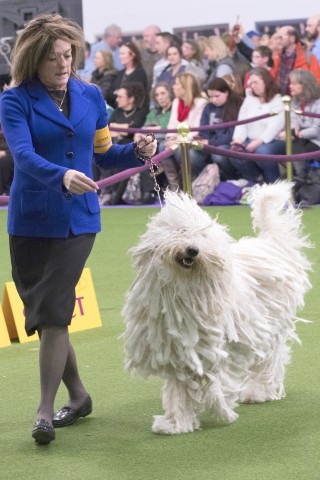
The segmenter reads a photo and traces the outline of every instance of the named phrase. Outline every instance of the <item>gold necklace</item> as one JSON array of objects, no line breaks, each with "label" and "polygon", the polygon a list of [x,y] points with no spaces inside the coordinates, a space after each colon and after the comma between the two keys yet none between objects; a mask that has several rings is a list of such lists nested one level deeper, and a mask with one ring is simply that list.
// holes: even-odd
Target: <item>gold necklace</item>
[{"label": "gold necklace", "polygon": [[60,111],[62,112],[63,111],[62,106],[64,102],[66,96],[67,90],[68,89],[64,90],[64,93],[62,99],[63,100],[59,100],[56,96],[55,98],[49,90],[49,94],[51,98],[59,110]]}]

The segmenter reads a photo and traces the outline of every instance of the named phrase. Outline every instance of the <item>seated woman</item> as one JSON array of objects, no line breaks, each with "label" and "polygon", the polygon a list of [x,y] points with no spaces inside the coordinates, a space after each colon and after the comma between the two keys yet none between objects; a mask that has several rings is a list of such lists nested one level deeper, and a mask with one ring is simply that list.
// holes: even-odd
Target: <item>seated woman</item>
[{"label": "seated woman", "polygon": [[[173,98],[173,92],[170,86],[164,82],[158,82],[154,88],[152,94],[153,103],[155,107],[151,109],[146,118],[143,128],[148,128],[149,131],[153,132],[158,143],[164,140],[166,134],[162,133],[157,133],[157,130],[166,128],[168,124],[170,117]],[[148,170],[136,175],[132,180],[130,178],[127,190],[130,190],[130,185],[133,181],[137,182],[138,178],[141,198],[140,199],[134,198],[134,201],[130,202],[130,198],[126,194],[126,203],[132,203],[151,204],[155,202],[157,198],[157,194],[154,190],[154,181]],[[161,173],[157,175],[157,181],[160,187],[163,187],[165,182],[165,175]],[[140,134],[135,134],[134,140],[138,140],[140,138]]]},{"label": "seated woman", "polygon": [[[145,92],[141,84],[130,83],[128,84],[121,85],[117,92],[117,106],[110,116],[110,131],[113,143],[122,144],[126,144],[133,141],[133,134],[125,131],[112,131],[112,128],[139,128],[143,126],[146,118],[146,110],[141,106],[141,102],[144,97]],[[122,195],[126,187],[127,181],[125,180],[116,184],[106,191],[107,195],[104,194],[101,200],[101,205],[114,205],[123,203],[122,200]],[[118,172],[115,170],[109,170],[107,176],[109,176]]]},{"label": "seated woman", "polygon": [[175,44],[170,46],[169,46],[166,52],[166,58],[169,63],[163,71],[158,78],[157,82],[164,82],[172,87],[174,85],[175,81],[177,75],[182,73],[186,70],[186,66],[182,64],[183,57],[181,47]]},{"label": "seated woman", "polygon": [[[198,80],[190,73],[186,72],[181,74],[177,75],[173,89],[175,97],[173,103],[169,122],[167,126],[168,129],[177,129],[179,124],[183,122],[187,123],[189,127],[198,127],[200,124],[201,115],[204,108],[208,101],[202,96]],[[173,153],[172,157],[162,160],[162,165],[164,168],[169,188],[175,191],[181,184],[181,174],[180,170],[181,162],[181,157],[180,148]],[[192,176],[195,177],[199,174],[206,164],[205,158],[199,157],[194,150],[190,150],[190,157]],[[160,144],[159,149],[160,151],[170,147],[179,142],[179,135],[170,133],[166,135],[165,141]],[[198,134],[195,131],[188,134],[189,140]]]},{"label": "seated woman", "polygon": [[[141,106],[141,101],[144,97],[145,91],[140,83],[130,83],[121,85],[117,91],[116,100],[117,106],[112,113],[110,119],[110,128],[139,128],[144,124],[146,117],[146,112]],[[129,143],[133,141],[133,134],[126,132],[111,131],[111,135],[113,139],[113,143],[124,144]]]},{"label": "seated woman", "polygon": [[[208,83],[208,92],[209,102],[203,110],[200,122],[200,126],[213,125],[217,125],[221,123],[232,121],[237,119],[241,105],[243,101],[243,97],[234,92],[223,78],[215,78]],[[230,143],[232,139],[234,131],[234,127],[227,127],[222,129],[204,130],[200,132],[198,141],[203,144],[215,146],[226,149],[230,148]],[[230,161],[227,157],[216,154],[210,154],[207,162],[211,161],[219,166],[220,179],[224,181],[238,178],[237,170],[232,166]],[[208,154],[198,152],[199,155],[204,155],[208,158]]]},{"label": "seated woman", "polygon": [[[320,119],[299,115],[293,110],[299,110],[310,113],[320,114],[320,88],[314,75],[309,71],[302,69],[295,69],[289,74],[290,82],[289,88],[292,97],[291,112],[292,142],[292,153],[297,154],[315,151],[320,149]],[[304,178],[307,166],[305,161],[293,162],[294,173],[297,177]],[[281,138],[285,139],[285,132],[281,132]]]},{"label": "seated woman", "polygon": [[158,141],[165,139],[165,134],[157,134],[156,129],[163,129],[167,127],[170,118],[172,103],[174,95],[171,87],[168,83],[159,81],[154,88],[151,95],[153,100],[154,106],[149,112],[146,118],[145,127],[147,126],[154,131],[155,136]]},{"label": "seated woman", "polygon": [[[243,120],[270,113],[280,112],[278,114],[253,122],[236,126],[231,144],[234,148],[241,149],[251,153],[268,155],[281,154],[285,154],[285,142],[279,139],[279,134],[284,127],[284,118],[283,103],[279,91],[279,87],[275,80],[267,69],[260,67],[250,71],[249,81],[248,85],[252,93],[246,96],[239,112],[238,120]],[[262,182],[273,183],[279,176],[279,170],[278,163],[274,161],[261,161],[257,162],[249,160],[243,160],[231,158],[231,163],[238,171],[240,177],[252,182]]]},{"label": "seated woman", "polygon": [[92,73],[91,77],[90,82],[95,84],[99,86],[105,99],[108,104],[113,101],[114,97],[115,81],[118,70],[114,66],[113,56],[111,52],[106,50],[98,50],[95,54],[94,60],[94,64],[96,68]]}]

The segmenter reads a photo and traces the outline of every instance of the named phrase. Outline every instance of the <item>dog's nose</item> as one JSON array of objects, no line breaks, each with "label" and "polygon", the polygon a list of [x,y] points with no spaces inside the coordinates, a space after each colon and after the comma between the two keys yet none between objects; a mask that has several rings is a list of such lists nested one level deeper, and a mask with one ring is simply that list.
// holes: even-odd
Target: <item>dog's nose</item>
[{"label": "dog's nose", "polygon": [[188,247],[187,250],[187,255],[191,257],[196,257],[198,255],[199,251],[197,248],[193,247]]}]

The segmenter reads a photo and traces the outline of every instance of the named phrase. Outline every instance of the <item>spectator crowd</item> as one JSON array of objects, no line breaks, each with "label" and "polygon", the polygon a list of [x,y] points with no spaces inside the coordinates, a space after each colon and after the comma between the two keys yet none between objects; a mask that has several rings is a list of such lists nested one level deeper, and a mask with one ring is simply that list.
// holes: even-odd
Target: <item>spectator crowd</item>
[{"label": "spectator crowd", "polygon": [[[233,150],[268,155],[285,153],[285,119],[282,95],[291,95],[295,109],[292,113],[292,144],[294,153],[312,152],[320,149],[320,118],[297,115],[297,110],[320,115],[320,14],[308,17],[303,37],[293,25],[278,27],[272,35],[252,31],[246,32],[242,25],[237,24],[220,36],[199,37],[182,41],[175,35],[162,31],[157,25],[149,25],[143,31],[143,39],[124,41],[120,26],[111,25],[106,28],[100,41],[90,45],[87,41],[83,68],[77,72],[81,79],[94,83],[101,88],[109,115],[110,127],[118,127],[112,134],[114,143],[129,143],[135,136],[125,131],[129,127],[146,127],[154,132],[158,140],[158,152],[178,143],[178,135],[157,133],[157,129],[174,128],[181,122],[186,122],[192,128],[211,124],[213,129],[190,133],[190,137],[205,145],[211,145],[225,149],[226,155],[208,154],[204,151],[191,150],[190,156],[192,176],[194,180],[209,163],[217,163],[221,180],[236,181],[240,179],[250,183],[273,182],[286,174],[285,167],[277,162],[239,160],[228,156],[227,152]],[[156,200],[153,188],[153,180],[147,171],[134,178],[103,190],[100,194],[100,205],[113,205],[128,203],[150,204]],[[163,161],[158,177],[161,187],[175,189],[181,185],[181,156],[180,149],[173,151],[172,156]],[[0,194],[8,194],[13,173],[13,163],[4,141],[0,146]],[[279,114],[250,123],[223,129],[215,128],[219,123],[246,119],[271,113],[275,111]],[[311,164],[310,160],[293,163],[294,175],[302,179]],[[94,180],[102,179],[101,172],[95,167]],[[108,171],[103,175],[111,175],[116,171]]]}]

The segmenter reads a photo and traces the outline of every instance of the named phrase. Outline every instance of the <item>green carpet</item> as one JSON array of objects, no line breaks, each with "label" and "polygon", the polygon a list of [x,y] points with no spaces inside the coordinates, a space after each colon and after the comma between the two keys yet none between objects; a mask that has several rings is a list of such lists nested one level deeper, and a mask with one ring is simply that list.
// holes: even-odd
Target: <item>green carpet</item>
[{"label": "green carpet", "polygon": [[[319,246],[308,252],[315,268],[311,275],[313,288],[308,295],[302,316],[314,322],[309,324],[299,324],[298,332],[302,340],[302,346],[294,345],[293,360],[287,372],[286,383],[287,398],[281,401],[251,406],[241,405],[237,410],[240,415],[238,421],[228,426],[215,425],[206,414],[202,419],[202,429],[194,433],[170,437],[151,434],[152,415],[162,413],[160,397],[161,382],[157,379],[147,380],[131,377],[123,368],[123,354],[122,341],[118,338],[123,330],[123,321],[120,314],[125,292],[134,276],[127,251],[144,231],[147,220],[156,210],[151,208],[106,209],[102,212],[103,232],[98,237],[87,266],[91,269],[103,323],[102,328],[72,334],[71,338],[78,356],[79,367],[85,384],[93,397],[94,413],[71,427],[56,431],[57,440],[48,446],[36,446],[31,437],[31,429],[39,396],[38,363],[38,341],[23,345],[16,343],[9,347],[0,349],[0,478],[6,480],[58,480],[62,479],[121,480],[320,480],[320,435],[319,402],[320,398],[319,297]],[[250,210],[246,207],[208,208],[213,217],[218,213],[220,221],[229,225],[232,236],[251,235]],[[6,210],[0,210],[0,297],[2,297],[4,282],[11,280],[6,229]],[[315,244],[320,236],[319,217],[319,206],[303,212],[305,229]],[[66,399],[66,390],[61,386],[55,407],[60,407]]]}]

